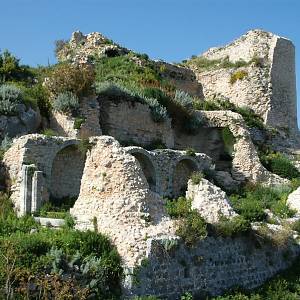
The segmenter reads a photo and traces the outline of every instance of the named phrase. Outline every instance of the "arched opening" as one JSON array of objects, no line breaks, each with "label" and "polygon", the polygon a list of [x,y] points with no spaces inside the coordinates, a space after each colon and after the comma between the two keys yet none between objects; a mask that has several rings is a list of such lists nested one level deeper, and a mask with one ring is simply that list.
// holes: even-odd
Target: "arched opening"
[{"label": "arched opening", "polygon": [[58,152],[55,157],[52,164],[50,184],[50,198],[57,200],[67,198],[77,198],[79,194],[80,190],[81,181],[85,162],[85,156],[78,149],[77,145],[69,145]]},{"label": "arched opening", "polygon": [[192,173],[198,171],[198,167],[196,163],[193,160],[189,159],[181,159],[177,164],[174,170],[173,177],[173,193],[172,193],[175,198],[182,196],[184,196],[187,189],[187,185],[188,181],[191,176]]},{"label": "arched opening", "polygon": [[150,190],[157,192],[156,189],[157,185],[156,172],[153,164],[151,160],[145,154],[138,152],[134,152],[132,153],[131,153],[138,161],[141,167],[144,174],[149,185]]}]

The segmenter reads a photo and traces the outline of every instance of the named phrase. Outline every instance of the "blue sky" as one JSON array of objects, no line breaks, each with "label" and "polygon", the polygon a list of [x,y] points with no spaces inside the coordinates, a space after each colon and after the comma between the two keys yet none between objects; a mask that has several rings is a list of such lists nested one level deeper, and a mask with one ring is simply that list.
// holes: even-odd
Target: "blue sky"
[{"label": "blue sky", "polygon": [[120,44],[139,52],[146,53],[152,58],[159,58],[172,62],[176,62],[202,52],[210,47],[224,44],[238,37],[251,29],[260,28],[287,37],[292,40],[296,47],[297,75],[298,92],[300,88],[300,0],[0,0],[0,50],[8,49],[20,58],[23,63],[33,65],[55,63],[55,58],[53,54],[55,39],[68,39],[73,31],[80,30],[84,33],[99,31]]}]

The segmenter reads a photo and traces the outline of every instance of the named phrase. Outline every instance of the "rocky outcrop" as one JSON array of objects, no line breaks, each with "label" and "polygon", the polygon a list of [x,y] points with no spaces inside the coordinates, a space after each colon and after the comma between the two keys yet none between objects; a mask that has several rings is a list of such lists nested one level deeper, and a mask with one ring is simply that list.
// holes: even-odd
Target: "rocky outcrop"
[{"label": "rocky outcrop", "polygon": [[13,116],[0,115],[0,140],[7,136],[11,138],[22,135],[30,133],[34,133],[39,128],[41,121],[41,117],[38,109],[34,110],[30,107],[28,108],[23,104],[19,104],[17,114]]},{"label": "rocky outcrop", "polygon": [[82,64],[88,63],[92,61],[93,57],[98,56],[104,55],[109,57],[121,55],[125,54],[129,52],[127,49],[115,44],[110,40],[100,33],[96,32],[91,33],[87,35],[82,34],[79,30],[73,33],[71,38],[69,42],[61,42],[62,44],[58,50],[57,48],[57,58],[61,61],[69,61],[77,63]]},{"label": "rocky outcrop", "polygon": [[216,186],[207,180],[203,178],[198,184],[194,184],[190,179],[188,183],[188,188],[186,194],[186,198],[192,199],[192,209],[196,209],[205,220],[209,223],[217,223],[222,216],[229,218],[237,215],[234,211],[230,204],[229,200],[226,195],[226,193]]}]

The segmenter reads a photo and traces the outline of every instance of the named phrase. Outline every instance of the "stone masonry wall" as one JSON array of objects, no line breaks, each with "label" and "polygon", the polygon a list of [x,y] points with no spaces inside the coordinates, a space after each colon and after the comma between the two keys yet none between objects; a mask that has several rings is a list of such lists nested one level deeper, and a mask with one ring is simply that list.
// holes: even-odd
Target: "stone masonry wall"
[{"label": "stone masonry wall", "polygon": [[102,133],[100,126],[100,113],[99,106],[96,96],[90,97],[84,97],[80,102],[80,106],[77,119],[78,117],[85,119],[79,129],[74,126],[77,117],[67,115],[56,111],[52,111],[50,119],[50,128],[56,132],[60,136],[75,138],[87,138],[93,136],[101,135]]},{"label": "stone masonry wall", "polygon": [[247,33],[227,46],[216,48],[211,48],[201,56],[210,59],[224,59],[227,57],[232,63],[242,59],[248,62],[254,57],[260,58],[263,66],[256,66],[254,63],[247,67],[238,68],[249,73],[243,80],[238,80],[232,84],[230,82],[230,76],[237,70],[228,68],[224,69],[217,69],[203,72],[195,67],[192,67],[196,74],[198,80],[203,86],[203,91],[206,98],[210,98],[223,96],[227,98],[232,102],[239,106],[246,106],[251,108],[259,115],[263,118],[266,124],[279,128],[289,128],[292,134],[298,132],[296,116],[296,96],[295,73],[295,53],[294,46],[290,40],[259,30],[252,30]]},{"label": "stone masonry wall", "polygon": [[126,142],[130,141],[142,145],[148,145],[155,141],[161,140],[168,148],[173,148],[174,142],[173,133],[171,127],[171,119],[168,119],[164,122],[157,123],[152,120],[149,107],[140,103],[125,101],[117,103],[103,99],[100,99],[101,122],[102,134],[114,136],[117,140]]},{"label": "stone masonry wall", "polygon": [[164,299],[177,300],[184,292],[189,291],[198,299],[204,299],[210,295],[218,295],[231,288],[240,287],[244,289],[252,289],[262,284],[268,279],[275,275],[279,271],[288,267],[293,261],[299,253],[300,247],[296,243],[283,248],[274,248],[267,244],[263,245],[259,248],[248,237],[234,238],[218,238],[208,237],[201,241],[194,247],[188,247],[183,243],[173,239],[173,247],[168,247],[170,244],[170,239],[148,240],[147,254],[142,267],[139,267],[134,270],[128,270],[128,274],[134,274],[127,276],[126,286],[125,290],[128,296],[133,295],[155,295]]}]

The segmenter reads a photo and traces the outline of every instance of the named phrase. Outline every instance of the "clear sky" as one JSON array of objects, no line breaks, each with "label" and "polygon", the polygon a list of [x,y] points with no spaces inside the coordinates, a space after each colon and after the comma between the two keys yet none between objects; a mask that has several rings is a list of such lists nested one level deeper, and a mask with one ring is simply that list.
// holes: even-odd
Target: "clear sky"
[{"label": "clear sky", "polygon": [[[20,58],[22,63],[31,65],[55,63],[54,50],[54,41],[60,39],[69,39],[73,31],[80,30],[84,33],[98,31],[124,46],[139,52],[146,53],[152,58],[159,58],[172,62],[176,62],[202,52],[211,47],[226,44],[251,29],[260,28],[291,39],[296,47],[298,98],[299,104],[300,76],[300,0],[0,0],[0,50],[8,49]],[[298,113],[300,117],[300,108]]]}]

